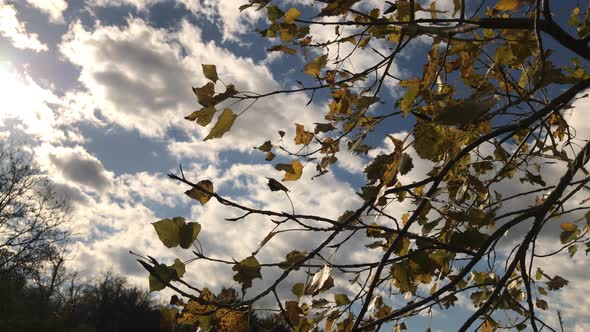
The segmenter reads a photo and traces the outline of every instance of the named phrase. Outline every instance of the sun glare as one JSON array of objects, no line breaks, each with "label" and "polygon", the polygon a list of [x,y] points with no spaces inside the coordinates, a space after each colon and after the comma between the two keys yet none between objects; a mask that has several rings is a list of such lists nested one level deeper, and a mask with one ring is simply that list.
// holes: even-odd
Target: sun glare
[{"label": "sun glare", "polygon": [[42,139],[50,137],[53,133],[52,126],[55,122],[54,113],[52,109],[48,107],[47,102],[56,102],[57,98],[51,91],[41,87],[25,72],[21,72],[8,62],[0,62],[0,91],[2,91],[2,106],[0,109],[0,125],[7,120],[16,120],[19,124],[19,128]]}]

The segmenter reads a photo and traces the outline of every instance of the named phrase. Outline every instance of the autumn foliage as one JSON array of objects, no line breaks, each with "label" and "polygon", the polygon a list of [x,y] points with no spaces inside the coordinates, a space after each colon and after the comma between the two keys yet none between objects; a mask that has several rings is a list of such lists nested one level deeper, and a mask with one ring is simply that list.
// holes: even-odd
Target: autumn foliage
[{"label": "autumn foliage", "polygon": [[[210,130],[204,140],[224,139],[243,117],[253,116],[257,100],[304,93],[311,103],[323,92],[329,92],[328,107],[323,109],[324,121],[311,127],[296,123],[273,137],[262,137],[252,144],[277,171],[277,179],[268,179],[269,189],[290,200],[288,182],[327,174],[344,154],[351,154],[365,162],[366,183],[357,189],[362,202],[354,211],[343,211],[339,219],[245,206],[215,193],[215,179],[189,179],[182,171],[169,177],[187,185],[187,195],[199,202],[241,211],[242,215],[226,222],[245,221],[252,215],[261,215],[277,225],[271,234],[260,234],[260,248],[275,240],[278,233],[297,225],[303,238],[310,230],[322,236],[316,247],[295,248],[280,262],[260,262],[255,252],[232,262],[207,256],[193,246],[195,258],[232,266],[236,290],[215,293],[198,287],[199,280],[184,280],[185,263],[177,259],[171,266],[147,258],[140,263],[149,271],[152,291],[170,287],[181,296],[180,309],[166,309],[169,316],[179,324],[198,322],[203,329],[245,330],[243,318],[264,298],[274,299],[278,315],[295,331],[339,331],[376,330],[391,322],[399,332],[411,325],[430,330],[430,320],[421,320],[419,315],[430,317],[434,311],[456,311],[460,296],[470,304],[468,312],[458,313],[460,332],[479,327],[482,331],[540,329],[548,324],[546,312],[552,307],[553,294],[569,284],[566,276],[545,274],[538,263],[564,250],[572,256],[587,250],[590,216],[583,206],[588,180],[585,166],[590,156],[588,137],[579,137],[565,113],[590,85],[586,62],[590,59],[590,9],[574,7],[552,10],[553,0],[453,1],[450,9],[433,2],[402,0],[379,2],[344,0],[305,2],[289,5],[279,1],[251,0],[239,10],[262,12],[267,18],[256,31],[273,44],[267,50],[306,61],[299,71],[307,79],[286,90],[250,92],[223,81],[214,64],[204,64],[202,73],[209,82],[193,89],[200,109],[185,117]],[[167,247],[191,248],[202,226],[178,217],[153,223],[158,236]],[[335,263],[324,253],[349,246],[378,255],[377,261]],[[391,69],[402,57],[413,57],[420,65],[399,77]],[[378,54],[378,60],[359,71],[346,66],[349,58]],[[410,183],[400,179],[418,165],[425,165],[428,170]],[[334,30],[334,39],[316,40],[309,27]],[[388,128],[394,119],[406,125],[407,132],[400,136]],[[371,153],[375,141],[388,143],[392,150],[378,154]],[[552,250],[540,248],[540,234],[548,231]],[[336,279],[350,283],[349,292],[334,292]],[[548,165],[560,165],[558,177],[544,177]],[[275,279],[260,280],[266,269],[276,270]],[[363,245],[349,239],[364,233]],[[573,196],[582,207],[571,210]],[[521,232],[517,239],[507,237],[508,232]],[[293,142],[298,149],[292,151],[284,141]],[[254,283],[260,283],[262,290],[251,291]],[[503,190],[509,183],[517,192]],[[518,209],[505,209],[519,201]]]}]

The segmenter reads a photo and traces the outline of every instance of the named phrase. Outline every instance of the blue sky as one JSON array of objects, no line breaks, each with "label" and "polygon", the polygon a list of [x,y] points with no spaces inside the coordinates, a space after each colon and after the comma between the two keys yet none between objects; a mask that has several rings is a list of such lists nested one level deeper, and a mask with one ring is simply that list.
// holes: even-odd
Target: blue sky
[{"label": "blue sky", "polygon": [[[249,10],[240,13],[238,8],[242,1],[186,0],[171,1],[163,0],[0,0],[0,90],[4,94],[0,115],[0,139],[17,143],[34,155],[37,163],[51,178],[57,190],[71,198],[75,208],[73,219],[76,234],[70,267],[89,277],[107,269],[122,272],[134,283],[147,287],[147,274],[127,251],[131,250],[170,262],[176,257],[191,259],[190,252],[169,250],[160,243],[150,223],[160,219],[180,215],[204,225],[200,238],[209,255],[230,259],[242,259],[255,249],[273,225],[261,218],[235,223],[224,222],[224,218],[235,216],[237,212],[225,209],[218,204],[198,205],[182,193],[188,188],[166,179],[167,172],[177,172],[178,164],[182,164],[186,175],[194,181],[212,179],[219,193],[244,204],[287,211],[291,209],[288,201],[266,190],[266,177],[282,177],[255,147],[270,139],[278,142],[278,130],[286,131],[285,145],[293,147],[294,121],[311,127],[314,122],[321,122],[328,99],[321,95],[305,108],[309,96],[303,94],[264,99],[237,121],[232,131],[221,139],[202,142],[208,130],[182,118],[199,107],[190,87],[205,84],[200,64],[216,64],[219,75],[224,81],[234,83],[240,90],[262,92],[296,86],[296,80],[311,82],[302,72],[303,59],[265,51],[269,44],[252,31],[262,19],[261,12]],[[366,159],[345,153],[340,155],[340,164],[327,175],[311,180],[316,168],[312,163],[306,165],[302,179],[288,184],[297,212],[337,217],[345,210],[355,209],[361,202],[355,193],[363,182]],[[590,311],[590,299],[580,295],[580,290],[590,291],[590,282],[584,280],[583,256],[573,259],[558,257],[543,267],[548,271],[571,271],[573,288],[557,295],[556,300],[572,328],[581,331],[590,329]],[[198,285],[216,288],[232,279],[231,268],[200,262],[189,266],[188,279],[198,280]],[[310,248],[320,238],[316,236],[285,237],[271,243],[260,252],[259,260],[278,261],[290,250]],[[426,60],[415,57],[426,44],[416,43],[408,53],[392,66],[391,73],[405,78]],[[379,258],[375,252],[350,248],[336,253],[334,260],[365,261]],[[350,67],[360,71],[379,58],[375,52],[357,53],[350,61]],[[401,180],[407,183],[422,178],[432,165],[416,160],[414,169]],[[590,123],[580,111],[570,116],[581,137],[588,137]],[[398,92],[394,82],[387,82],[383,107],[391,108]],[[369,155],[374,156],[393,149],[389,142],[375,138],[367,142],[376,147]],[[392,135],[402,135],[408,123],[399,120],[391,122],[388,129]],[[446,314],[437,317],[440,329],[449,331],[456,321]],[[315,27],[311,31],[320,39],[329,39],[334,30]],[[256,280],[254,290],[262,289],[274,274],[269,270],[262,281]],[[393,213],[400,215],[411,206],[400,204]],[[436,2],[440,8],[451,8],[452,0]],[[500,189],[511,192],[520,184],[510,183]],[[558,177],[560,169],[558,165],[546,171]],[[586,108],[587,101],[576,102],[576,108]],[[336,285],[346,290],[346,281]]]}]

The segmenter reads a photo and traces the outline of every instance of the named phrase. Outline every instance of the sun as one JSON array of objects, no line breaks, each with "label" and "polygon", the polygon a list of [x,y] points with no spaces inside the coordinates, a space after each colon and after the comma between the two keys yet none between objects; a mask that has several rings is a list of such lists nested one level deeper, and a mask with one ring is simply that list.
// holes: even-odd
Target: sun
[{"label": "sun", "polygon": [[27,90],[28,90],[26,82],[23,82],[23,78],[9,62],[5,61],[0,62],[0,91],[2,91],[2,106],[0,109],[0,118],[5,119],[18,117],[18,110],[25,107],[32,101],[27,98]]},{"label": "sun", "polygon": [[54,127],[56,124],[56,116],[55,111],[48,105],[59,103],[59,98],[55,96],[51,90],[41,87],[26,71],[26,69],[21,70],[8,61],[0,61],[0,89],[2,97],[0,111],[0,128],[11,122],[16,128],[36,137],[47,140],[54,136]]}]

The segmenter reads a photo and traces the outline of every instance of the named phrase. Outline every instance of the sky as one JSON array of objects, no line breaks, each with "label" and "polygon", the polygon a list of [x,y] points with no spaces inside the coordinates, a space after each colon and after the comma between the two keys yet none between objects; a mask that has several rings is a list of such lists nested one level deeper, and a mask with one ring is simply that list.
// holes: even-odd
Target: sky
[{"label": "sky", "polygon": [[[0,138],[33,154],[37,164],[49,177],[58,193],[69,198],[74,208],[72,219],[75,231],[69,268],[91,278],[108,269],[124,274],[131,283],[147,287],[147,274],[129,251],[155,257],[170,264],[175,258],[190,259],[192,253],[163,247],[150,223],[165,218],[182,216],[203,226],[199,239],[210,256],[240,260],[250,255],[274,225],[260,217],[232,223],[223,220],[238,214],[214,202],[203,206],[183,194],[187,187],[167,178],[166,173],[178,173],[179,164],[192,182],[211,178],[217,192],[243,204],[283,211],[291,210],[289,201],[266,188],[267,177],[280,179],[282,174],[265,161],[262,153],[254,148],[268,139],[279,141],[278,130],[285,130],[285,145],[293,147],[294,121],[312,128],[313,123],[322,121],[328,98],[320,93],[307,107],[310,95],[293,94],[263,99],[239,118],[231,132],[220,139],[203,142],[208,130],[182,118],[199,107],[191,87],[205,85],[201,64],[215,64],[220,78],[244,91],[266,92],[297,86],[297,81],[312,82],[301,70],[305,60],[276,52],[266,52],[271,43],[260,38],[254,30],[264,19],[260,12],[249,10],[239,13],[243,1],[187,0],[15,0],[0,0],[0,89],[2,96],[0,115]],[[350,154],[340,154],[340,163],[324,176],[313,179],[315,165],[306,163],[301,181],[287,183],[296,211],[336,218],[346,210],[355,210],[362,202],[356,193],[365,180],[363,171],[368,159]],[[546,317],[554,322],[556,307],[561,310],[572,331],[590,330],[590,300],[584,295],[590,288],[585,276],[587,260],[580,254],[571,259],[561,254],[543,264],[545,271],[568,275],[571,287],[555,295],[556,306]],[[201,287],[218,288],[232,277],[231,267],[196,261],[188,267],[187,280],[196,280]],[[279,261],[292,249],[310,248],[321,238],[317,236],[284,236],[265,247],[259,254],[259,260]],[[391,67],[390,73],[403,77],[426,62],[412,57],[424,49],[424,44],[417,43]],[[579,99],[567,115],[582,140],[590,136],[590,118],[580,111],[588,107],[588,100]],[[334,260],[363,261],[378,258],[375,253],[350,248],[335,253]],[[380,58],[375,52],[357,52],[350,60],[351,69],[361,70]],[[433,166],[425,162],[414,163],[416,167],[402,179],[407,182],[420,179]],[[395,82],[387,81],[385,107],[391,107],[400,92]],[[393,149],[388,140],[373,140],[370,157]],[[401,137],[409,128],[407,123],[399,121],[389,124],[390,134]],[[453,316],[439,314],[439,330],[452,330]],[[321,40],[330,38],[334,32],[315,26],[311,31]],[[255,284],[254,290],[260,290],[275,274],[268,270]],[[550,177],[558,177],[564,165],[555,165],[545,170]],[[501,188],[507,192],[524,188],[519,183],[510,183]],[[451,8],[452,1],[437,1],[440,8]],[[336,284],[346,290],[346,282]],[[387,45],[375,44],[377,50]],[[277,160],[288,160],[280,154]]]}]

